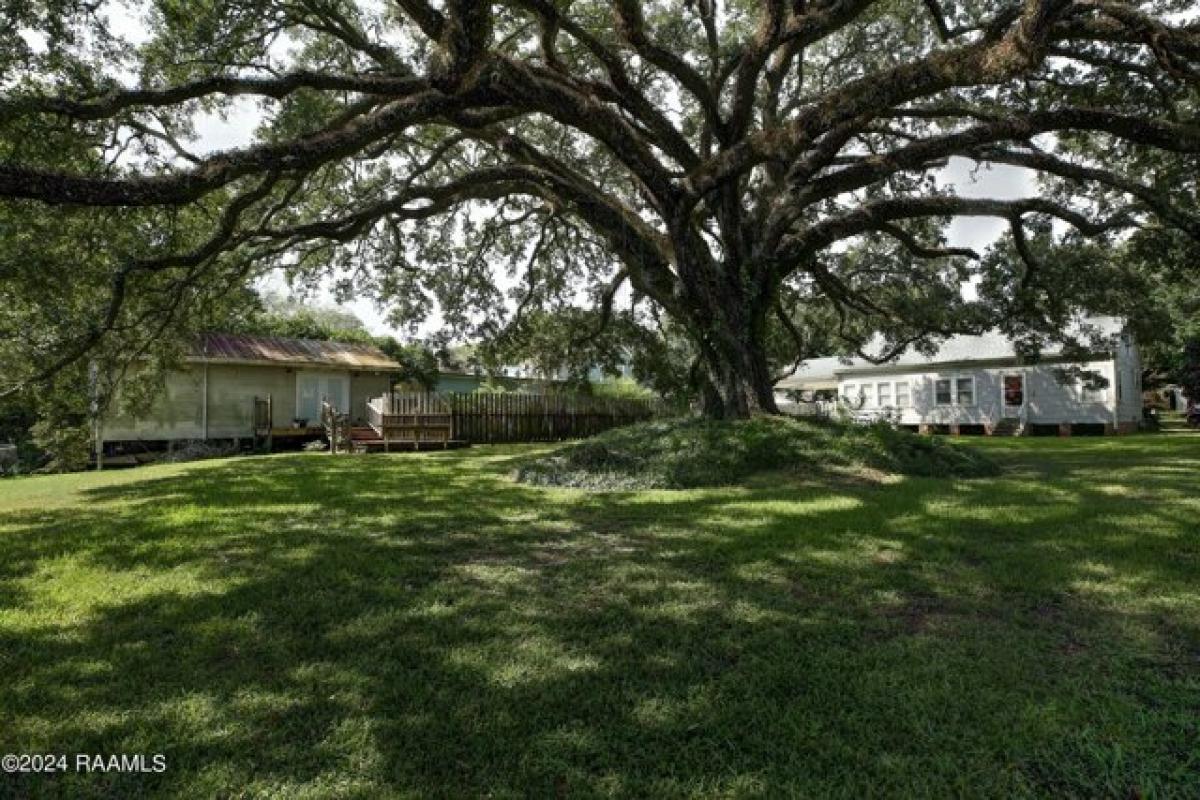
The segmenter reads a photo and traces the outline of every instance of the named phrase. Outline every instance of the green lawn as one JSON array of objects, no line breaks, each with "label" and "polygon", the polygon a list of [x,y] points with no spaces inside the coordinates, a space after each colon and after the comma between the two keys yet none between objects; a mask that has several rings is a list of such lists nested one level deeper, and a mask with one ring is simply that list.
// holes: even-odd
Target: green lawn
[{"label": "green lawn", "polygon": [[973,441],[1006,464],[1004,477],[971,481],[844,479],[836,485],[784,476],[759,477],[746,489],[598,494],[530,488],[508,480],[517,448],[363,457],[289,455],[0,482],[0,752],[165,753],[165,774],[0,778],[0,795],[363,797],[392,796],[910,796],[1200,797],[1200,436],[1098,439]]}]

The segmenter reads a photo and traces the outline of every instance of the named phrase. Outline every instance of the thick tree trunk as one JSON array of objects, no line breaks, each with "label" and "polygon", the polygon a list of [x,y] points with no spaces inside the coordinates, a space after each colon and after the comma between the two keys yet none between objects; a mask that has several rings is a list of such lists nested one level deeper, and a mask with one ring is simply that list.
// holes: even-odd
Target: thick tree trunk
[{"label": "thick tree trunk", "polygon": [[695,321],[695,327],[702,332],[697,336],[704,382],[701,401],[703,413],[711,419],[742,419],[758,414],[779,414],[774,398],[772,378],[765,350],[766,310],[740,314],[729,304],[723,304],[718,300],[711,305],[704,319]]},{"label": "thick tree trunk", "polygon": [[708,386],[702,399],[703,413],[710,418],[727,419],[747,418],[757,414],[779,414],[775,401],[770,372],[761,342],[735,340],[732,347],[709,347],[703,359]]},{"label": "thick tree trunk", "polygon": [[684,323],[699,351],[702,411],[707,417],[717,419],[743,419],[759,414],[778,414],[766,351],[767,322],[773,295],[765,279],[768,275],[762,267],[732,258],[721,263],[714,262],[705,254],[690,259],[687,254],[701,251],[700,244],[682,235],[675,243],[678,270],[682,285]]}]

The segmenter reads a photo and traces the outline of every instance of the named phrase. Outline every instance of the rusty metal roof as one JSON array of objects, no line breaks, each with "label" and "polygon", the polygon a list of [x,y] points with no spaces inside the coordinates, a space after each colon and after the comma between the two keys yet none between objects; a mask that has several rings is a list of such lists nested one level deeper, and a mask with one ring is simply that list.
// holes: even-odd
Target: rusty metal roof
[{"label": "rusty metal roof", "polygon": [[363,370],[398,370],[401,366],[377,347],[363,344],[256,335],[211,333],[202,335],[192,346],[189,359],[201,361],[272,364],[294,366],[317,365]]}]

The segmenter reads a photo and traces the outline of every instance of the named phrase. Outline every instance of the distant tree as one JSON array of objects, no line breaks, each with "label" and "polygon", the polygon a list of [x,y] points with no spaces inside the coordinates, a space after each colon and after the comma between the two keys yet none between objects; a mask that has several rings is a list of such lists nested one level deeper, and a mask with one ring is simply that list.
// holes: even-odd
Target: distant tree
[{"label": "distant tree", "polygon": [[466,344],[455,344],[453,345],[443,345],[435,350],[438,358],[438,362],[445,371],[449,371],[467,374],[475,374],[481,372],[482,368],[477,346]]},{"label": "distant tree", "polygon": [[431,348],[419,342],[402,343],[393,337],[373,335],[359,317],[351,311],[324,304],[313,304],[271,293],[262,297],[259,307],[232,324],[228,331],[232,332],[374,345],[401,364],[400,382],[431,389],[436,385],[439,373],[437,356]]},{"label": "distant tree", "polygon": [[651,400],[657,397],[655,392],[630,377],[610,377],[591,383],[591,393],[594,397],[617,399]]},{"label": "distant tree", "polygon": [[1200,404],[1200,338],[1191,338],[1185,343],[1182,362],[1179,374],[1179,382],[1185,395],[1195,404]]},{"label": "distant tree", "polygon": [[358,343],[374,343],[374,338],[362,321],[353,312],[325,304],[309,304],[293,298],[287,298],[277,294],[267,294],[262,297],[260,310],[247,315],[230,332]]},{"label": "distant tree", "polygon": [[569,307],[552,311],[535,309],[528,311],[476,348],[476,354],[487,371],[496,372],[506,365],[519,364],[531,368],[538,377],[559,379],[579,387],[586,385],[592,372],[596,369],[605,374],[618,375],[627,362],[638,332],[625,314],[602,323],[599,313],[588,309]]},{"label": "distant tree", "polygon": [[401,372],[399,382],[416,386],[427,391],[433,390],[437,385],[440,372],[438,358],[432,349],[420,343],[400,343],[394,337],[375,337],[374,342],[386,354],[401,364]]},{"label": "distant tree", "polygon": [[[1200,164],[1149,151],[1139,153],[1129,167],[1149,176],[1170,195],[1172,215],[1181,225],[1142,225],[1110,250],[1092,249],[1086,261],[1078,262],[1073,269],[1080,277],[1080,284],[1086,284],[1092,300],[1125,318],[1137,341],[1143,362],[1143,385],[1148,390],[1179,382],[1185,345],[1189,339],[1200,337],[1200,274],[1195,266],[1200,263],[1200,223],[1186,221],[1200,219],[1200,184],[1196,180]],[[1194,120],[1200,118],[1195,100],[1180,104],[1186,116]]]}]

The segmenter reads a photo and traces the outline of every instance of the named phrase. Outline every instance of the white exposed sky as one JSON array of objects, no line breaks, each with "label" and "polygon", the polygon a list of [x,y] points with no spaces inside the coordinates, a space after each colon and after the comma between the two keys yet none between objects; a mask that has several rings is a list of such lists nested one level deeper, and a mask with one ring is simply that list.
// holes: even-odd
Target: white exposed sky
[{"label": "white exposed sky", "polygon": [[[954,157],[939,176],[940,180],[954,187],[960,196],[1009,200],[1035,196],[1037,192],[1035,173],[1022,168],[1003,165],[981,166],[969,159]],[[951,245],[973,247],[980,251],[997,238],[1008,225],[1004,220],[987,217],[961,217],[954,220],[950,226],[948,235]]]},{"label": "white exposed sky", "polygon": [[[955,158],[938,175],[940,182],[953,187],[962,196],[1012,199],[1036,195],[1036,188],[1033,173],[1020,168],[1003,166],[982,168],[967,159]],[[207,114],[196,120],[197,140],[191,147],[194,152],[205,153],[244,147],[253,141],[255,129],[261,117],[256,100],[238,97],[221,115]],[[950,245],[972,247],[981,251],[1002,233],[1005,223],[997,219],[978,217],[956,219],[949,228]],[[136,44],[146,40],[145,27],[123,2],[109,4],[109,19],[114,32],[123,35]],[[384,320],[385,315],[370,299],[357,299],[341,305],[360,317],[371,331],[378,334],[400,334]],[[331,305],[336,303],[330,290],[324,289],[314,301]],[[280,276],[268,280],[267,285],[277,291],[286,285]]]},{"label": "white exposed sky", "polygon": [[[983,167],[965,158],[954,158],[939,174],[939,181],[954,187],[958,194],[967,197],[985,197],[1003,200],[1034,196],[1038,192],[1033,172],[1021,168],[1000,165]],[[196,151],[207,152],[236,148],[249,144],[253,139],[254,129],[260,118],[255,101],[239,98],[223,118],[208,114],[197,122],[198,141]],[[972,247],[981,252],[1003,232],[1007,223],[999,219],[987,217],[966,217],[956,219],[949,228],[948,235],[950,245]],[[385,320],[385,315],[370,299],[360,298],[341,305],[355,313],[373,333],[399,335]],[[331,305],[335,302],[330,291],[314,299]],[[285,287],[282,279],[274,279],[268,285],[277,290]]]}]

